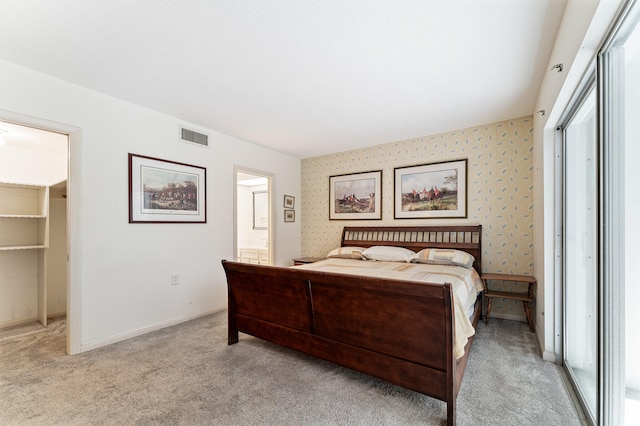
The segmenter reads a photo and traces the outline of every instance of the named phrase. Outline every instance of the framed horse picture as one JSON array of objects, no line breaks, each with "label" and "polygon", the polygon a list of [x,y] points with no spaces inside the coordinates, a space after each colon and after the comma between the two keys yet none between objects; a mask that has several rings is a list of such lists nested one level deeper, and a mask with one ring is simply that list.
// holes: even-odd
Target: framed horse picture
[{"label": "framed horse picture", "polygon": [[206,223],[206,169],[203,167],[129,153],[129,223]]},{"label": "framed horse picture", "polygon": [[330,176],[329,181],[329,220],[348,220],[369,219],[380,220],[382,216],[381,204],[382,190],[381,180],[382,178],[382,170],[368,172],[334,176]]},{"label": "framed horse picture", "polygon": [[399,219],[432,218],[467,218],[467,181],[467,159],[453,161],[412,166],[394,169],[394,218]]}]

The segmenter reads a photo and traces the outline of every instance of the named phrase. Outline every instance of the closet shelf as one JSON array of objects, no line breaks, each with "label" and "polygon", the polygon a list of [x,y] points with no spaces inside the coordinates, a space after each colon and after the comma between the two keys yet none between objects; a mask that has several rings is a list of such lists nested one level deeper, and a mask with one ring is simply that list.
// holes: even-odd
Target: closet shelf
[{"label": "closet shelf", "polygon": [[11,219],[45,219],[48,217],[45,215],[35,215],[15,214],[0,214],[0,218]]},{"label": "closet shelf", "polygon": [[[35,268],[36,273],[35,280],[37,284],[37,318],[45,327],[47,324],[47,278],[46,273],[47,251],[49,244],[49,228],[50,224],[49,211],[49,187],[44,185],[22,184],[10,182],[0,182],[0,252],[3,265],[13,261],[14,255],[20,268]],[[21,278],[17,278],[11,282],[26,282]]]},{"label": "closet shelf", "polygon": [[43,249],[48,247],[44,245],[21,245],[19,246],[0,246],[0,251],[22,250],[26,250]]}]

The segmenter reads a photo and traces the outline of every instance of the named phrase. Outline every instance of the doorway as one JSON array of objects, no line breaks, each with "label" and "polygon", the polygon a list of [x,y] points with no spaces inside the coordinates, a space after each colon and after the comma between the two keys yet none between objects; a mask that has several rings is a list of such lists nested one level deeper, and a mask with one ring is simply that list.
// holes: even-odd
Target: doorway
[{"label": "doorway", "polygon": [[[15,237],[16,248],[6,245],[7,241],[0,241],[0,263],[4,267],[10,267],[17,273],[4,275],[0,281],[0,291],[3,295],[0,316],[0,326],[8,325],[18,333],[20,329],[36,329],[37,323],[47,327],[49,319],[67,317],[69,312],[68,215],[67,211],[70,139],[69,134],[57,124],[49,129],[46,121],[26,117],[0,110],[0,180],[3,184],[5,197],[0,201],[3,210],[17,209],[15,214],[0,214],[3,220],[12,228],[19,225],[21,230]],[[67,352],[70,353],[69,328],[67,323]],[[35,208],[36,214],[29,212]]]},{"label": "doorway", "polygon": [[234,197],[235,201],[234,236],[234,247],[235,259],[241,262],[268,265],[272,265],[272,254],[273,250],[272,237],[272,204],[271,200],[273,175],[267,173],[238,166],[234,166]]}]

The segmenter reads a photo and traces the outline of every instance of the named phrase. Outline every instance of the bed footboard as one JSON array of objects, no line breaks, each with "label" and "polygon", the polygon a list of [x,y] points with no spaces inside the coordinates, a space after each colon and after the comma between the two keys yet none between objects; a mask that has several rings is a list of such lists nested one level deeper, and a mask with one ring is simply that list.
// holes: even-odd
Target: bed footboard
[{"label": "bed footboard", "polygon": [[456,361],[453,353],[454,321],[451,286],[345,275],[290,268],[255,265],[222,261],[227,276],[229,303],[229,344],[236,343],[241,332],[350,368],[447,402],[448,424],[455,424],[455,402],[463,372],[456,370],[463,358]]}]

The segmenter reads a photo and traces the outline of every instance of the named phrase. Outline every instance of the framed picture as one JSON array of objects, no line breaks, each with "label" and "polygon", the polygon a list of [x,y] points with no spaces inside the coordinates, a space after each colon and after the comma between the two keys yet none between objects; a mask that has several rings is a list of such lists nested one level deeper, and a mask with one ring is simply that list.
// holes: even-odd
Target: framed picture
[{"label": "framed picture", "polygon": [[284,210],[284,222],[295,222],[295,210]]},{"label": "framed picture", "polygon": [[329,181],[329,220],[346,220],[369,219],[378,220],[382,218],[382,210],[381,206],[382,194],[381,185],[382,171],[376,171],[334,176],[330,176]]},{"label": "framed picture", "polygon": [[399,168],[395,168],[394,187],[394,215],[396,219],[411,218],[463,218],[467,216],[466,191],[467,159],[454,161],[421,165]]},{"label": "framed picture", "polygon": [[206,223],[206,168],[150,157],[138,155],[130,153],[128,157],[129,161],[129,223]]},{"label": "framed picture", "polygon": [[284,208],[289,209],[293,209],[295,205],[295,197],[287,195],[284,195]]}]

